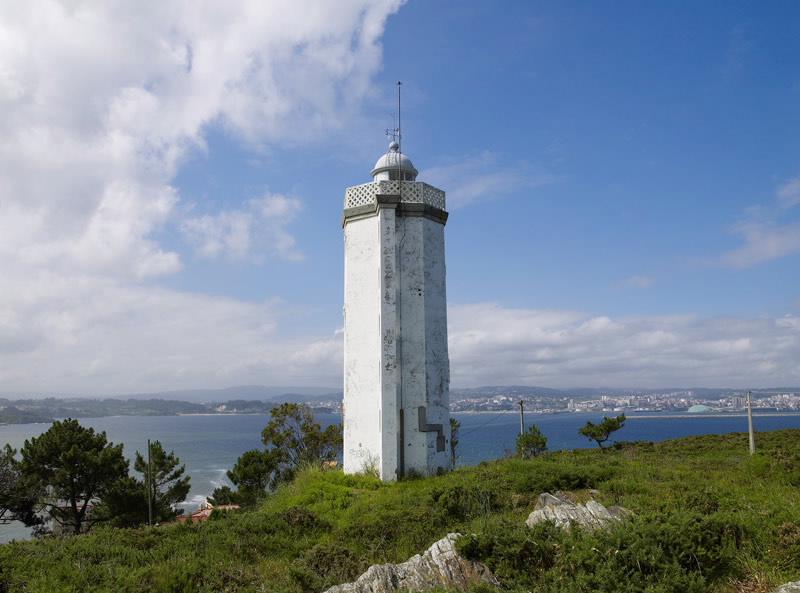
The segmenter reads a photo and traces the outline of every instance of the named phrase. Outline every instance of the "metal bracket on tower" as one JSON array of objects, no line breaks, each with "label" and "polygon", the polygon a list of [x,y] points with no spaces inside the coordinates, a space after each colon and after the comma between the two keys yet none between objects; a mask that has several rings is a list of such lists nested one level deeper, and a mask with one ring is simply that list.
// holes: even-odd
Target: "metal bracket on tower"
[{"label": "metal bracket on tower", "polygon": [[420,432],[436,432],[437,434],[436,442],[437,448],[437,452],[441,452],[445,451],[445,439],[442,424],[428,424],[426,414],[426,406],[418,406],[418,418],[419,424],[418,428]]}]

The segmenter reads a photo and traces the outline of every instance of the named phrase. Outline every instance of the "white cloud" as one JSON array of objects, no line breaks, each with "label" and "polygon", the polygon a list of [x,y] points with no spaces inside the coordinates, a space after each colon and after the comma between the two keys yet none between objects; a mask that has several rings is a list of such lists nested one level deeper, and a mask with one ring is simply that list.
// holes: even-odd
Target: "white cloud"
[{"label": "white cloud", "polygon": [[214,258],[223,255],[233,259],[241,259],[254,256],[254,248],[260,255],[268,251],[286,259],[293,260],[303,259],[303,255],[297,248],[295,239],[286,228],[301,208],[300,200],[277,194],[268,194],[260,198],[248,201],[243,209],[224,211],[215,214],[185,219],[181,226],[181,231],[202,257]]},{"label": "white cloud", "polygon": [[792,222],[786,219],[792,207],[800,204],[800,178],[794,178],[782,184],[775,192],[776,202],[780,208],[770,207],[755,207],[747,210],[744,221],[734,226],[732,231],[744,241],[740,246],[724,254],[714,262],[727,266],[741,268],[749,267],[800,252],[800,222]]},{"label": "white cloud", "polygon": [[498,384],[525,384],[557,387],[594,386],[649,387],[680,386],[756,386],[800,384],[800,318],[789,315],[777,318],[700,318],[692,316],[611,318],[589,316],[575,312],[510,309],[491,304],[458,305],[450,308],[450,351],[453,385],[463,386]]},{"label": "white cloud", "polygon": [[623,280],[622,285],[635,288],[649,288],[655,284],[655,278],[651,276],[643,275],[634,275]]},{"label": "white cloud", "polygon": [[34,266],[140,277],[172,272],[180,268],[179,254],[160,248],[151,236],[175,218],[178,197],[170,183],[188,149],[204,146],[204,131],[215,122],[253,144],[306,141],[341,123],[369,91],[369,79],[381,63],[380,39],[386,18],[400,3],[362,0],[288,2],[279,0],[205,3],[202,7],[186,0],[133,5],[127,2],[73,3],[43,0],[0,7],[0,215],[0,254]]},{"label": "white cloud", "polygon": [[787,207],[796,205],[800,205],[800,177],[795,177],[780,186],[777,191],[777,197],[781,204]]},{"label": "white cloud", "polygon": [[734,267],[744,268],[783,257],[800,251],[800,223],[784,224],[778,224],[770,222],[753,222],[739,224],[734,231],[743,238],[743,245],[725,254],[721,259],[724,264]]},{"label": "white cloud", "polygon": [[449,209],[455,209],[480,200],[498,198],[517,191],[528,190],[555,182],[558,178],[537,166],[526,163],[516,163],[508,165],[499,164],[497,156],[488,151],[476,156],[466,156],[458,158],[447,164],[422,170],[418,179],[447,190],[447,204]]},{"label": "white cloud", "polygon": [[[277,301],[250,303],[171,290],[128,286],[114,280],[49,275],[19,276],[14,276],[13,289],[0,295],[0,391],[22,391],[123,393],[244,384],[303,385],[336,388],[341,385],[342,330],[323,335],[294,336],[288,333],[297,310]],[[576,312],[507,308],[489,303],[449,307],[450,353],[453,385],[524,384],[558,387],[593,386],[646,387],[683,386],[767,386],[800,384],[800,317],[792,314],[774,318],[702,318],[694,316],[626,317],[592,316]]]},{"label": "white cloud", "polygon": [[99,393],[122,393],[185,387],[226,386],[243,383],[337,385],[340,370],[340,340],[331,332],[330,337],[300,337],[283,334],[285,305],[276,301],[248,302],[158,288],[131,285],[112,279],[42,273],[32,277],[18,269],[0,296],[0,390]]},{"label": "white cloud", "polygon": [[[238,209],[182,219],[188,210],[172,181],[190,151],[206,149],[205,136],[210,126],[224,127],[228,134],[257,148],[317,141],[349,120],[370,90],[370,80],[381,65],[381,38],[387,17],[399,8],[400,0],[248,0],[195,3],[188,0],[80,2],[41,0],[0,5],[0,335],[0,389],[134,389],[181,384],[230,383],[221,373],[244,378],[248,368],[259,368],[262,381],[292,373],[292,356],[305,356],[305,344],[272,333],[279,304],[258,305],[157,288],[156,279],[182,269],[181,254],[161,238],[183,224],[202,255],[246,258],[258,240],[280,257],[297,259],[302,255],[286,225],[299,206],[296,199],[269,194]],[[307,344],[317,358],[324,354],[325,340]]]}]

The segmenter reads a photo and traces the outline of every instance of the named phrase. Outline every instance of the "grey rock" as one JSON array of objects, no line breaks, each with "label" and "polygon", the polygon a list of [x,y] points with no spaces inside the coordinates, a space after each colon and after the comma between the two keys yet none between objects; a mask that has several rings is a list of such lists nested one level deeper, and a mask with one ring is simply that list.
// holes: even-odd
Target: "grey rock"
[{"label": "grey rock", "polygon": [[388,593],[400,591],[422,592],[437,588],[444,588],[465,591],[469,586],[482,582],[496,586],[500,584],[484,564],[467,560],[460,556],[455,547],[455,542],[461,535],[456,533],[451,533],[435,543],[421,555],[417,554],[405,562],[398,564],[373,565],[354,582],[333,586],[324,593]]},{"label": "grey rock", "polygon": [[774,591],[773,593],[800,593],[800,581],[796,581],[794,582],[790,582],[783,585]]},{"label": "grey rock", "polygon": [[571,525],[576,524],[587,529],[597,529],[606,527],[611,521],[619,521],[631,514],[629,510],[614,506],[607,508],[595,500],[588,501],[585,505],[574,503],[565,495],[561,493],[552,494],[543,492],[539,497],[535,508],[526,521],[527,527],[532,527],[540,523],[548,521],[563,529],[568,529]]}]

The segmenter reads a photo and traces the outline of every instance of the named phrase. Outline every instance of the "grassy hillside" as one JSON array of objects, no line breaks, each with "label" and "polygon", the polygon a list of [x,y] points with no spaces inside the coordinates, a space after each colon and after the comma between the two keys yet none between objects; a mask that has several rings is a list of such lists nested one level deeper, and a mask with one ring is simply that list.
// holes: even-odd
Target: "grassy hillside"
[{"label": "grassy hillside", "polygon": [[[50,593],[62,591],[153,592],[293,592],[322,591],[330,585],[353,579],[371,563],[404,560],[452,530],[475,535],[462,539],[462,553],[488,563],[508,590],[554,592],[624,592],[767,591],[770,586],[800,577],[800,430],[759,434],[759,455],[748,457],[746,435],[705,436],[658,443],[629,444],[606,452],[587,450],[553,453],[532,461],[507,459],[462,469],[444,476],[385,485],[372,478],[308,470],[255,511],[231,513],[199,525],[178,525],[136,530],[97,529],[87,536],[0,545],[0,591]],[[546,525],[530,531],[523,523],[541,491],[569,490],[583,497],[590,488],[598,489],[603,503],[622,505],[636,512],[634,518],[608,531],[591,534],[576,530],[568,535]]]}]

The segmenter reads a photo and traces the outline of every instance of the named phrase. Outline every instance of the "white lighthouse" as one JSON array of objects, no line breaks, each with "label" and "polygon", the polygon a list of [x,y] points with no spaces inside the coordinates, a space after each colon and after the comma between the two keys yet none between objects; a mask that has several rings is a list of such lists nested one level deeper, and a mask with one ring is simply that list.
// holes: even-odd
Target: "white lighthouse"
[{"label": "white lighthouse", "polygon": [[345,245],[344,432],[344,471],[350,474],[375,469],[384,481],[412,474],[431,475],[450,467],[449,378],[445,276],[444,228],[448,215],[445,209],[445,192],[415,179],[418,173],[409,158],[401,152],[398,143],[393,141],[372,170],[373,181],[346,189],[343,221]]}]

